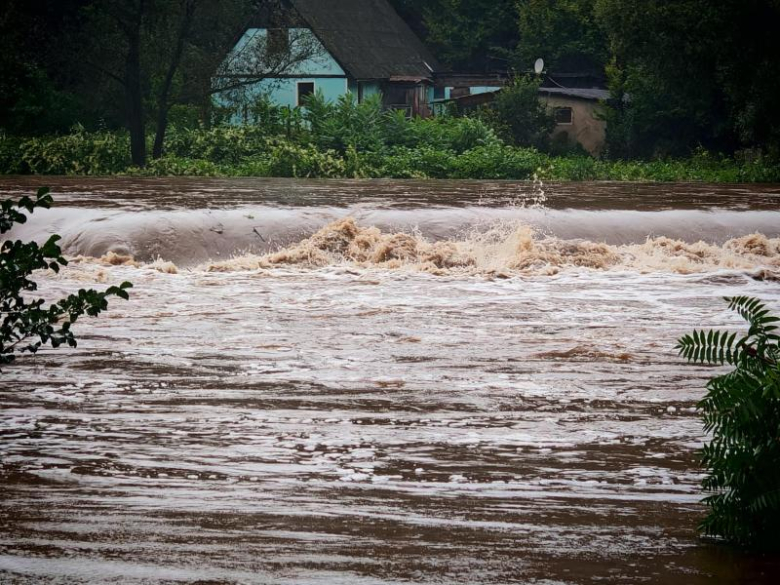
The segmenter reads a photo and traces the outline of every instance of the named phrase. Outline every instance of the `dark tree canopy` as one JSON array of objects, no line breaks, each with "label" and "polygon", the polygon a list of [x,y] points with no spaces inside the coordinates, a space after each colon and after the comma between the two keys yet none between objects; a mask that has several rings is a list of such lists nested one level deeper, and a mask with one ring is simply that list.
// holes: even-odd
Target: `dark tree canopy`
[{"label": "dark tree canopy", "polygon": [[428,33],[427,40],[442,61],[454,68],[475,71],[506,68],[507,58],[517,41],[518,31],[514,0],[428,0],[423,2],[422,14]]},{"label": "dark tree canopy", "polygon": [[594,9],[594,0],[522,0],[517,3],[519,30],[519,42],[515,53],[514,64],[516,69],[523,70],[530,69],[537,58],[543,58],[549,71],[556,73],[578,73],[603,74],[605,64],[608,60],[608,44],[606,34],[597,21]]},{"label": "dark tree canopy", "polygon": [[780,81],[777,75],[780,53],[777,32],[780,28],[780,4],[775,0],[675,0],[596,0],[597,16],[609,38],[613,61],[609,71],[615,97],[628,99],[610,120],[610,143],[618,155],[680,154],[698,145],[728,151],[747,146],[762,146],[776,150],[780,145],[780,112],[775,105],[780,97]]},{"label": "dark tree canopy", "polygon": [[44,0],[7,0],[0,4],[0,113],[0,130],[15,133],[37,134],[67,130],[77,120],[86,120],[89,116],[82,102],[71,90],[79,81],[72,66],[73,54],[63,50],[59,43],[63,31],[77,28],[79,12],[87,0],[63,0],[56,2]]}]

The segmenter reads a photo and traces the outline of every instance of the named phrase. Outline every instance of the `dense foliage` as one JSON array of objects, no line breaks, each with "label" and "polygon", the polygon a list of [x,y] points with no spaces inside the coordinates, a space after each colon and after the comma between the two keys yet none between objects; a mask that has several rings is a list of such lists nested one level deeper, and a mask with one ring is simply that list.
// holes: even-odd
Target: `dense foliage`
[{"label": "dense foliage", "polygon": [[594,0],[524,0],[516,4],[519,27],[519,40],[512,59],[513,66],[519,71],[525,71],[531,68],[537,58],[543,58],[549,71],[556,73],[577,73],[603,75],[604,67],[608,60],[608,45],[606,32],[599,24],[594,8]]},{"label": "dense foliage", "polygon": [[[135,164],[144,165],[148,153],[160,157],[171,110],[185,104],[205,115],[211,107],[211,95],[222,88],[211,82],[237,33],[258,6],[273,8],[279,0],[94,0],[7,0],[0,8],[0,62],[3,74],[0,84],[0,130],[25,135],[63,132],[77,122],[90,129],[126,127],[130,138],[131,155]],[[249,78],[240,83],[261,80],[270,73],[282,74],[302,58],[296,48],[293,62],[268,61],[253,54]],[[153,128],[155,139],[147,150],[145,137],[149,128]]]},{"label": "dense foliage", "polygon": [[776,0],[725,0],[717,2],[705,0],[595,0],[597,20],[608,35],[612,56],[609,74],[612,92],[616,99],[608,127],[611,155],[616,156],[682,155],[697,145],[727,151],[748,147],[777,152],[780,147],[780,112],[776,106],[780,93],[780,80],[776,73],[780,57],[780,46],[776,37],[780,24],[780,3]]},{"label": "dense foliage", "polygon": [[[530,71],[537,56],[544,58],[552,81],[575,84],[577,79],[563,74],[585,74],[608,79],[613,98],[607,105],[607,158],[649,160],[688,157],[698,148],[740,156],[743,151],[780,158],[780,77],[776,73],[780,52],[775,33],[780,27],[780,0],[511,0],[390,0],[445,65],[459,72],[507,72],[521,76]],[[15,136],[65,134],[77,123],[91,132],[127,130],[127,147],[135,164],[143,166],[148,150],[155,159],[164,156],[168,126],[209,127],[215,119],[214,76],[238,31],[255,9],[275,10],[281,0],[58,0],[8,0],[0,5],[0,131]],[[503,138],[520,145],[537,143],[512,137],[524,124],[514,121],[515,131],[507,132],[507,124],[495,127]],[[265,62],[247,82],[285,71]]]},{"label": "dense foliage", "polygon": [[[106,132],[90,133],[82,130],[66,136],[28,138],[0,137],[0,173],[27,174],[103,175],[107,174],[290,177],[313,178],[435,178],[528,179],[537,176],[546,180],[697,181],[720,182],[780,182],[780,165],[762,156],[723,157],[701,150],[684,159],[643,161],[612,161],[595,159],[586,155],[552,156],[535,149],[505,145],[483,121],[471,118],[439,118],[427,120],[411,120],[387,114],[377,123],[381,129],[356,125],[341,130],[324,123],[322,134],[313,134],[302,124],[289,124],[280,116],[280,126],[224,126],[208,129],[172,128],[166,140],[164,155],[141,169],[132,165],[127,148],[127,134]],[[373,144],[372,149],[358,150],[355,144]]]},{"label": "dense foliage", "polygon": [[776,39],[780,24],[780,1],[776,0],[554,0],[523,0],[491,2],[464,2],[457,0],[392,0],[406,18],[414,23],[445,62],[465,70],[500,69],[508,65],[518,73],[528,73],[537,57],[543,57],[550,75],[575,73],[607,76],[613,95],[608,114],[608,155],[612,158],[644,158],[687,155],[697,147],[732,153],[745,148],[760,149],[776,156],[780,150],[780,76],[776,75],[780,46]]},{"label": "dense foliage", "polygon": [[515,5],[514,0],[428,0],[422,2],[424,21],[428,32],[427,39],[438,55],[447,64],[456,68],[470,70],[487,70],[499,68],[506,65],[501,60],[517,40],[517,32]]},{"label": "dense foliage", "polygon": [[733,366],[729,373],[715,377],[707,384],[707,393],[699,406],[703,414],[706,432],[711,433],[712,439],[703,449],[702,462],[708,473],[703,483],[704,489],[711,494],[704,499],[710,513],[700,526],[705,534],[724,538],[737,544],[773,548],[780,546],[780,536],[777,531],[780,521],[780,337],[777,333],[780,318],[772,316],[768,308],[758,300],[747,297],[727,298],[730,309],[736,311],[749,325],[748,333],[740,336],[723,331],[695,331],[679,340],[679,353],[691,362]]},{"label": "dense foliage", "polygon": [[512,118],[506,114],[528,95],[529,81],[519,82],[518,98],[510,90],[493,110],[468,117],[441,116],[427,119],[408,119],[398,112],[384,111],[377,98],[358,103],[349,95],[332,104],[316,94],[310,98],[307,109],[291,109],[274,106],[261,99],[250,108],[250,124],[235,126],[226,123],[236,112],[222,111],[223,123],[210,128],[189,125],[173,126],[166,136],[162,156],[142,168],[133,165],[129,152],[129,138],[125,132],[89,132],[82,128],[61,136],[23,138],[0,135],[0,174],[108,175],[113,174],[292,177],[527,179],[536,176],[551,180],[631,180],[741,182],[780,182],[780,165],[765,157],[751,152],[739,157],[726,157],[699,150],[684,159],[645,162],[600,160],[581,153],[555,157],[527,145],[544,142],[546,127],[530,132],[534,124],[550,123],[544,111],[538,111],[539,118],[523,117],[527,124],[515,128],[518,134],[512,135]]},{"label": "dense foliage", "polygon": [[[37,290],[37,284],[29,278],[36,270],[50,270],[57,272],[67,263],[57,243],[59,236],[53,235],[41,246],[34,242],[4,241],[0,250],[0,340],[0,365],[12,363],[17,353],[25,352],[36,353],[42,345],[49,344],[55,348],[65,344],[75,348],[77,342],[71,327],[81,315],[97,316],[108,307],[108,297],[113,296],[129,299],[127,290],[133,286],[127,282],[108,288],[105,292],[83,289],[47,306],[45,300],[40,298],[30,298],[28,294]],[[25,223],[27,219],[24,210],[30,213],[39,208],[49,208],[53,201],[47,189],[40,189],[35,198],[23,197],[18,200],[4,200],[0,206],[0,235],[7,233],[16,223]]]},{"label": "dense foliage", "polygon": [[555,126],[555,120],[551,113],[539,99],[539,89],[541,82],[538,78],[530,76],[518,76],[509,83],[502,91],[498,93],[491,107],[483,110],[482,115],[487,120],[496,128],[501,136],[507,143],[519,146],[544,149],[549,145],[550,135]]}]

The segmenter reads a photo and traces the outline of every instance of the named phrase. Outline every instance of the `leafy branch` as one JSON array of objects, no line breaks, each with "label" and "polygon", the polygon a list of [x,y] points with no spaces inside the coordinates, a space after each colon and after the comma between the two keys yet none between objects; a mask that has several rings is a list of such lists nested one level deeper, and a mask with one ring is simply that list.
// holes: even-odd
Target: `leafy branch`
[{"label": "leafy branch", "polygon": [[716,331],[696,331],[679,339],[677,348],[681,356],[695,363],[733,366],[734,370],[709,380],[706,397],[699,404],[703,417],[705,431],[712,434],[712,439],[702,450],[702,463],[709,473],[701,485],[710,494],[703,500],[710,512],[699,528],[707,535],[721,537],[738,544],[766,548],[780,548],[780,536],[775,528],[780,524],[780,337],[777,333],[779,319],[759,300],[745,296],[726,298],[729,308],[739,314],[750,326],[745,335]]},{"label": "leafy branch", "polygon": [[[63,257],[59,244],[60,236],[54,234],[41,246],[34,242],[5,240],[0,248],[0,359],[0,365],[10,364],[15,358],[15,354],[23,352],[36,353],[41,346],[49,344],[55,348],[64,345],[76,348],[77,340],[71,328],[81,315],[96,316],[108,308],[108,297],[115,296],[127,300],[132,283],[126,282],[101,292],[90,289],[83,289],[47,306],[44,298],[29,299],[24,294],[38,290],[38,285],[30,278],[36,270],[50,270],[57,272],[69,262]],[[37,209],[49,209],[54,201],[46,187],[37,192],[35,199],[25,196],[18,200],[4,200],[0,205],[0,234],[5,234],[16,224],[26,223],[28,217],[24,212],[32,213]]]}]

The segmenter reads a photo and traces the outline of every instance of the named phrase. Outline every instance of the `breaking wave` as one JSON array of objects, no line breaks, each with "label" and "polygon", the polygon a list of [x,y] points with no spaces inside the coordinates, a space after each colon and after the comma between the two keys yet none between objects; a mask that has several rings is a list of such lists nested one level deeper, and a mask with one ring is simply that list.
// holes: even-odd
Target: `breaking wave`
[{"label": "breaking wave", "polygon": [[705,272],[724,269],[773,271],[780,268],[780,238],[770,238],[758,233],[728,240],[722,246],[701,241],[690,243],[666,237],[648,238],[644,243],[615,245],[585,240],[566,240],[544,235],[526,225],[497,225],[485,231],[475,231],[460,240],[430,241],[418,233],[385,232],[374,226],[360,226],[353,218],[349,217],[329,223],[311,236],[277,251],[261,255],[240,255],[227,260],[202,264],[198,269],[213,272],[230,272],[289,266],[309,269],[340,265],[397,270],[423,271],[435,274],[555,274],[563,270],[578,268],[598,270],[625,270],[643,272],[671,272],[683,274]]}]

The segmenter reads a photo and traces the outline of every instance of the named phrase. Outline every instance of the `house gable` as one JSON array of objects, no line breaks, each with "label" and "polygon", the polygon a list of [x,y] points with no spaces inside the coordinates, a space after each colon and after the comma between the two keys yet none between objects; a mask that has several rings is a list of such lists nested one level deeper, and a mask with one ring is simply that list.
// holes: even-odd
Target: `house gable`
[{"label": "house gable", "polygon": [[[389,80],[393,78],[430,79],[434,73],[442,69],[437,60],[386,0],[280,0],[280,2],[268,4],[258,9],[250,20],[246,31],[276,29],[309,29],[321,43],[323,48],[347,76],[354,80]],[[237,39],[235,46],[242,41]]]},{"label": "house gable", "polygon": [[350,76],[356,80],[387,79],[398,77],[421,79],[430,79],[434,72],[442,70],[437,60],[386,0],[288,0],[299,16],[306,21],[324,45]]},{"label": "house gable", "polygon": [[[283,29],[288,36],[288,42],[312,48],[307,53],[307,58],[285,69],[281,76],[286,77],[329,76],[345,77],[346,73],[343,69],[312,31],[307,28],[287,28]],[[269,28],[248,28],[227,56],[224,70],[226,74],[238,76],[249,75],[256,61],[269,45]]]}]

